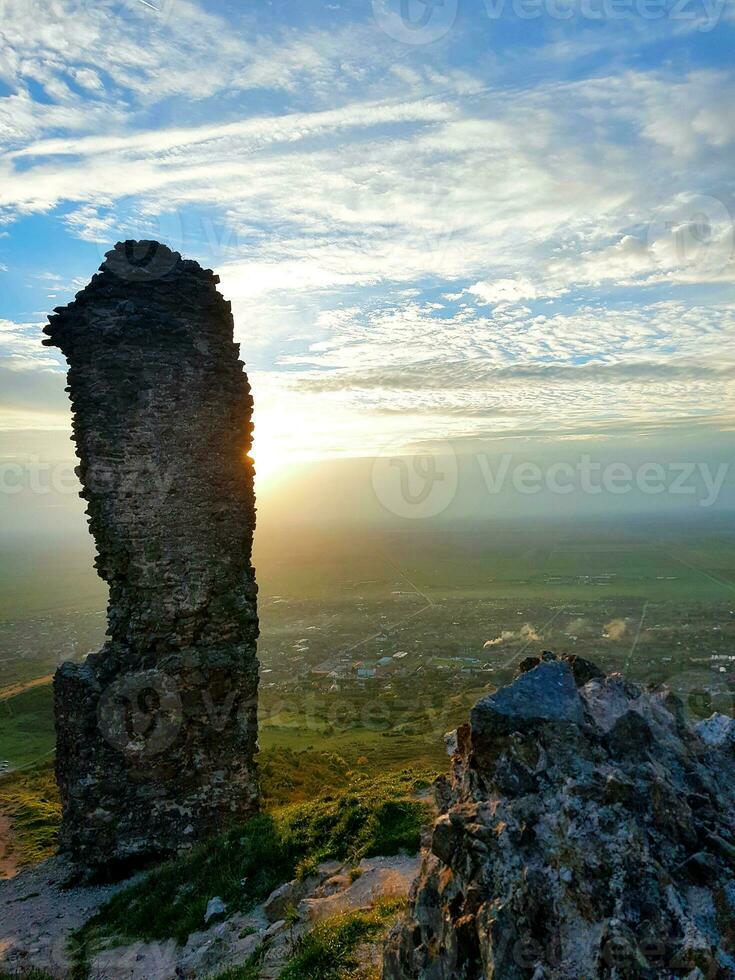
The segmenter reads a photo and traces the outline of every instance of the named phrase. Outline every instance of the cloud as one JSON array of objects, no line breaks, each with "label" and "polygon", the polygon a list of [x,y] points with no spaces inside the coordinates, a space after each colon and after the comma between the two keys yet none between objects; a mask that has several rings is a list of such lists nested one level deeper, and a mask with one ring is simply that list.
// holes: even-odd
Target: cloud
[{"label": "cloud", "polygon": [[524,277],[513,279],[500,279],[490,282],[478,282],[468,288],[467,293],[476,296],[480,302],[487,304],[514,304],[525,300],[536,299],[538,295],[537,287],[528,279]]},{"label": "cloud", "polygon": [[[27,139],[0,158],[0,205],[8,216],[49,210],[67,202],[96,211],[102,232],[135,228],[141,215],[166,226],[166,216],[179,216],[183,248],[196,249],[204,237],[214,262],[265,288],[321,289],[430,279],[443,284],[468,280],[465,296],[480,303],[509,304],[560,296],[575,284],[668,280],[692,282],[725,281],[732,272],[732,227],[725,204],[701,188],[729,172],[715,145],[702,146],[698,166],[672,175],[666,165],[669,148],[647,149],[651,164],[643,171],[635,163],[650,140],[639,92],[668,94],[672,80],[664,76],[637,74],[624,90],[615,78],[607,88],[599,79],[509,93],[501,101],[488,92],[455,88],[417,98],[345,99],[339,107],[307,112],[283,112],[183,128],[122,129],[113,117],[101,135]],[[710,95],[714,79],[694,74],[679,85],[693,103]],[[202,207],[218,229],[215,242],[197,222],[196,209]],[[71,222],[83,238],[95,233],[85,222]],[[594,140],[579,140],[594,120]],[[79,128],[75,108],[67,129]],[[699,216],[710,215],[706,232]]]},{"label": "cloud", "polygon": [[41,345],[41,323],[18,323],[0,319],[0,430],[14,430],[44,428],[68,428],[70,423],[70,409],[65,389],[66,377],[60,357]]},{"label": "cloud", "polygon": [[735,304],[704,306],[669,301],[636,307],[603,305],[540,315],[523,308],[504,308],[488,316],[456,303],[454,310],[408,300],[391,308],[382,303],[369,310],[345,307],[317,317],[316,325],[323,337],[298,354],[281,354],[283,384],[302,397],[329,398],[347,415],[382,419],[365,445],[365,451],[406,431],[423,432],[427,438],[467,439],[516,435],[549,437],[636,435],[735,424]]},{"label": "cloud", "polygon": [[[0,103],[0,221],[9,229],[29,215],[44,215],[69,237],[105,247],[124,237],[158,237],[219,271],[259,394],[260,428],[289,452],[370,453],[394,435],[469,440],[492,434],[612,435],[731,424],[733,413],[733,221],[730,191],[735,89],[732,69],[677,71],[634,56],[635,70],[594,68],[559,82],[555,57],[589,58],[602,50],[599,36],[586,35],[517,53],[511,67],[495,58],[462,57],[462,30],[432,50],[392,46],[366,11],[334,10],[315,26],[308,16],[287,27],[274,7],[223,14],[187,0],[162,1],[160,14],[133,0],[113,4],[74,0],[4,0],[0,73],[10,93]],[[29,329],[0,331],[0,363],[12,370],[55,370],[34,348]],[[637,51],[642,33],[615,38],[615,58]]]},{"label": "cloud", "polygon": [[368,129],[377,126],[404,123],[441,121],[451,116],[454,110],[449,104],[431,100],[418,100],[414,102],[354,103],[339,109],[252,118],[235,122],[184,128],[129,133],[118,136],[94,136],[72,140],[59,139],[39,141],[7,154],[8,160],[22,157],[65,156],[88,157],[117,152],[134,158],[140,153],[158,154],[170,151],[183,151],[202,144],[220,144],[224,141],[239,141],[240,148],[247,153],[274,144],[299,142],[311,137],[351,128]]},{"label": "cloud", "polygon": [[[27,371],[61,371],[61,363],[59,357],[42,346],[42,323],[19,323],[0,319],[0,366],[17,376],[23,371],[23,378],[18,380],[19,385],[28,384]],[[10,374],[5,374],[6,382],[9,382]]]},{"label": "cloud", "polygon": [[728,383],[735,380],[735,363],[725,365],[690,362],[662,362],[640,361],[609,363],[595,362],[583,364],[522,363],[506,367],[498,367],[462,361],[451,363],[443,361],[428,361],[393,372],[376,370],[363,374],[348,375],[329,373],[316,377],[311,376],[297,382],[305,390],[320,391],[372,388],[420,392],[430,388],[435,391],[493,389],[522,383],[574,387],[591,382],[607,385],[692,382],[709,381]]},{"label": "cloud", "polygon": [[236,30],[231,22],[187,0],[166,3],[158,14],[135,0],[124,0],[120,3],[90,2],[86,0],[57,0],[53,5],[37,0],[4,0],[2,30],[5,42],[0,60],[0,78],[8,82],[31,81],[41,85],[48,96],[59,101],[73,101],[75,97],[70,82],[93,94],[106,90],[147,105],[181,93],[199,101],[224,90],[245,90],[257,88],[293,89],[303,77],[318,79],[327,65],[324,54],[306,39],[277,40],[257,31],[257,21],[252,17],[239,17]]},{"label": "cloud", "polygon": [[685,283],[731,282],[735,268],[735,220],[728,204],[723,198],[711,195],[682,192],[658,208],[640,238],[628,233],[604,248],[583,251],[572,258],[551,261],[547,267],[547,282],[559,281],[565,284],[598,284],[606,281],[624,285],[649,285],[662,282]]}]

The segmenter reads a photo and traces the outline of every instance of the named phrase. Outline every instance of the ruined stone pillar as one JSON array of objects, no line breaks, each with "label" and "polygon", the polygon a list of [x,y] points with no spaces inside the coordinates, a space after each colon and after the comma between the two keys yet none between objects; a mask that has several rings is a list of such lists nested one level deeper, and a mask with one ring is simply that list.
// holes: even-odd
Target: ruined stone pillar
[{"label": "ruined stone pillar", "polygon": [[68,378],[82,491],[97,549],[96,569],[109,586],[108,642],[81,664],[64,663],[56,673],[57,775],[63,806],[61,847],[82,869],[116,871],[184,848],[233,819],[256,811],[258,798],[254,759],[257,737],[256,583],[250,557],[255,516],[252,463],[250,459],[252,399],[233,333],[231,308],[217,290],[218,276],[156,242],[124,242],[108,253],[99,271],[71,304],[50,316],[44,344],[60,347],[69,362]]}]

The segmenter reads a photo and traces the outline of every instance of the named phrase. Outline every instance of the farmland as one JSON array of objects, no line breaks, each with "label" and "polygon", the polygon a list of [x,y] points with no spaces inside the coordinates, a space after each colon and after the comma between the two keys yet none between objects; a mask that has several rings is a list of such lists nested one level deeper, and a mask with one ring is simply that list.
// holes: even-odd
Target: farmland
[{"label": "farmland", "polygon": [[[735,536],[731,523],[657,525],[649,523],[487,525],[428,532],[263,528],[255,555],[260,586],[261,748],[328,752],[349,760],[439,763],[442,733],[462,719],[473,700],[509,679],[521,657],[543,649],[577,653],[645,682],[670,682],[697,715],[719,710],[731,712],[735,672]],[[19,613],[5,617],[0,682],[0,759],[15,769],[46,757],[53,749],[50,689],[42,685],[20,693],[25,683],[49,675],[61,659],[81,656],[104,641],[104,603],[99,584],[79,556],[65,580],[54,579],[54,607],[44,609],[30,585]],[[35,588],[39,580],[28,574],[26,581]]]}]

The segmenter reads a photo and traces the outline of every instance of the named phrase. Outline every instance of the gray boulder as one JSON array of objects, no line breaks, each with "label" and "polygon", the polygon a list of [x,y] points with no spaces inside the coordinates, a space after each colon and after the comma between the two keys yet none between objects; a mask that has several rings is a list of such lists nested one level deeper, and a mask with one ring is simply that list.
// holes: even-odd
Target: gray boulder
[{"label": "gray boulder", "polygon": [[521,674],[511,685],[480,701],[452,739],[451,776],[437,783],[438,818],[411,895],[409,910],[390,935],[384,955],[384,980],[649,980],[735,977],[735,782],[730,719],[711,719],[697,730],[686,718],[681,703],[666,688],[648,691],[575,658],[551,659],[524,662]]}]

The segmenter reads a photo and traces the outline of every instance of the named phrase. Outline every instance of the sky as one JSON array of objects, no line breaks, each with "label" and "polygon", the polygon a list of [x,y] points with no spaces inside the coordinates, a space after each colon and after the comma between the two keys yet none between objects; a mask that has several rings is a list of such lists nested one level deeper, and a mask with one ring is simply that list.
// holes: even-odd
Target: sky
[{"label": "sky", "polygon": [[735,153],[735,3],[725,0],[262,0],[0,0],[0,450],[15,460],[51,431],[66,439],[69,423],[62,357],[39,343],[46,314],[85,285],[110,247],[121,238],[157,238],[219,272],[256,398],[256,460],[264,481],[294,462],[386,456],[400,447],[450,445],[455,453],[512,447],[585,445],[618,446],[697,447],[701,459],[726,457],[735,417]]}]

